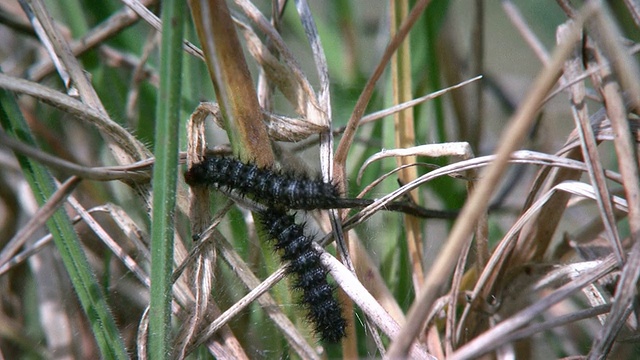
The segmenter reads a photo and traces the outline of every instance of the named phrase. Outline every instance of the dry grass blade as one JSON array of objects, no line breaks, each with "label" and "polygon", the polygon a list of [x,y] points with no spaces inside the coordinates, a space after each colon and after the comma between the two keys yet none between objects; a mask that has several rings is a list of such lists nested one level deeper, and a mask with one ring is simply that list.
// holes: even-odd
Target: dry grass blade
[{"label": "dry grass blade", "polygon": [[503,173],[510,155],[522,142],[533,121],[541,103],[559,77],[562,63],[570,52],[578,37],[578,31],[576,27],[573,39],[560,44],[554,53],[551,61],[533,85],[528,97],[515,114],[510,125],[505,131],[498,149],[496,161],[491,165],[462,210],[459,219],[453,227],[446,245],[433,267],[433,270],[426,279],[423,290],[414,303],[409,313],[409,321],[401,333],[400,340],[393,343],[389,351],[389,357],[406,357],[407,351],[421,328],[423,319],[437,297],[437,290],[452,271],[458,254],[468,239],[476,222],[486,205],[492,193],[492,189]]},{"label": "dry grass blade", "polygon": [[247,43],[248,49],[255,60],[259,63],[270,83],[274,84],[278,88],[294,107],[295,111],[300,115],[304,117],[310,125],[323,129],[327,128],[326,120],[322,120],[327,116],[318,116],[320,107],[311,86],[303,75],[300,70],[294,71],[291,63],[286,62],[282,63],[275,54],[272,54],[268,47],[261,42],[257,34],[246,24],[236,20],[242,32]]},{"label": "dry grass blade", "polygon": [[625,4],[628,8],[631,15],[636,25],[636,26],[640,26],[640,4],[637,3],[629,0],[625,0]]},{"label": "dry grass blade", "polygon": [[136,348],[140,360],[144,360],[148,359],[148,354],[147,350],[148,346],[147,344],[148,340],[149,316],[149,308],[147,307],[144,312],[140,320],[137,331]]},{"label": "dry grass blade", "polygon": [[387,46],[384,53],[375,70],[368,80],[350,118],[343,137],[336,151],[335,159],[336,163],[340,165],[338,169],[339,173],[337,175],[338,179],[344,178],[344,165],[346,161],[347,153],[352,144],[355,132],[364,113],[367,105],[373,93],[376,84],[392,56],[407,36],[412,27],[430,2],[429,0],[422,0],[416,3]]},{"label": "dry grass blade", "polygon": [[[472,310],[472,306],[476,306],[479,301],[490,299],[494,297],[493,292],[499,275],[505,273],[505,263],[516,245],[517,237],[526,225],[540,213],[544,212],[545,205],[549,202],[556,196],[555,192],[562,192],[572,195],[578,195],[590,198],[595,199],[593,188],[583,183],[572,181],[566,181],[558,185],[542,196],[524,212],[512,226],[495,248],[491,257],[482,272],[478,277],[475,287],[468,295],[468,303],[464,310],[460,323],[461,325],[457,330],[460,337],[467,317]],[[623,211],[629,211],[625,200],[618,198],[614,198],[616,207]]]},{"label": "dry grass blade", "polygon": [[[316,246],[316,250],[322,252],[321,260],[324,266],[329,270],[340,286],[381,330],[392,339],[396,339],[399,334],[400,327],[369,293],[362,285],[359,280],[354,277],[352,273],[333,257],[325,252],[322,248]],[[423,348],[417,344],[410,351],[411,355],[423,359],[429,359],[434,358]]]},{"label": "dry grass blade", "polygon": [[[317,125],[306,119],[293,118],[278,114],[271,113],[262,110],[262,116],[266,123],[269,138],[275,141],[296,142],[327,130],[326,126]],[[202,102],[198,106],[192,115],[202,116],[211,115],[217,126],[226,130],[226,126],[218,105],[214,103]]]},{"label": "dry grass blade", "polygon": [[[138,262],[138,261],[126,253],[126,252],[101,224],[96,221],[91,212],[86,210],[73,196],[68,199],[70,205],[74,208],[84,222],[91,228],[101,240],[120,260],[129,270],[133,274],[137,277],[141,284],[148,288],[150,284],[148,273]],[[145,261],[149,260],[147,257]]]},{"label": "dry grass blade", "polygon": [[381,159],[389,157],[423,156],[435,158],[435,157],[452,156],[461,157],[464,161],[474,157],[473,152],[468,143],[464,143],[459,143],[431,144],[425,145],[421,145],[408,148],[390,149],[386,149],[369,157],[360,168],[357,178],[358,182],[361,180],[364,170],[372,163]]},{"label": "dry grass blade", "polygon": [[638,109],[640,105],[640,88],[637,83],[640,79],[640,74],[637,64],[628,56],[619,43],[621,36],[617,30],[606,8],[603,7],[595,18],[594,31],[603,49],[604,54],[613,65],[613,69],[618,76],[620,83],[607,81],[609,73],[605,71],[602,77],[604,81],[602,91],[607,107],[607,113],[617,137],[614,143],[618,159],[618,164],[623,181],[625,194],[629,204],[629,219],[630,235],[633,245],[627,262],[622,269],[622,274],[616,290],[611,312],[607,322],[596,338],[589,357],[593,359],[600,358],[609,351],[625,319],[629,314],[629,307],[636,295],[634,287],[640,276],[640,173],[638,162],[637,147],[631,134],[626,114],[626,109],[622,96],[621,83],[630,97],[633,108]]},{"label": "dry grass blade", "polygon": [[[178,358],[185,358],[190,351],[189,345],[194,341],[201,331],[203,323],[207,323],[209,319],[207,315],[211,313],[215,314],[220,312],[218,308],[210,300],[210,295],[213,287],[214,269],[216,262],[216,250],[210,242],[203,242],[197,249],[197,256],[193,257],[193,266],[189,268],[188,274],[194,294],[195,299],[193,306],[191,307],[189,316],[185,319],[181,330],[176,337],[174,348]],[[191,256],[186,260],[191,260]]]},{"label": "dry grass blade", "polygon": [[[459,177],[461,173],[488,165],[495,161],[498,156],[490,155],[462,161],[438,168],[430,172],[392,192],[378,199],[349,220],[348,224],[359,223],[366,219],[380,210],[393,201],[401,197],[407,192],[412,190],[436,178],[443,176],[448,176]],[[582,163],[574,160],[536,152],[521,150],[511,154],[510,161],[518,163],[556,167],[563,169],[581,172],[587,171],[586,166]],[[621,181],[620,175],[608,170],[605,173],[610,180]]]},{"label": "dry grass blade", "polygon": [[58,69],[67,89],[70,94],[76,93],[77,88],[77,94],[87,105],[106,115],[106,111],[77,59],[74,56],[68,43],[57,29],[49,12],[42,1],[38,0],[32,0],[29,5],[39,23],[33,27],[42,29],[41,37],[43,42],[50,44],[52,61],[59,64]]},{"label": "dry grass blade", "polygon": [[[608,188],[605,183],[605,178],[603,166],[598,153],[596,140],[589,119],[587,106],[585,102],[585,88],[583,83],[578,83],[570,87],[572,107],[572,112],[581,143],[582,152],[591,182],[597,188],[599,195],[597,198],[598,207],[600,208],[602,219],[609,238],[612,244],[617,260],[621,265],[624,261],[624,255],[620,237],[617,230],[610,200],[610,193]],[[567,62],[565,66],[565,76],[569,78],[576,76],[581,69],[581,60],[576,48],[573,56]],[[562,30],[565,28],[560,26],[559,32],[559,36],[563,36]]]},{"label": "dry grass blade", "polygon": [[[472,74],[481,74],[485,73],[485,50],[486,46],[485,35],[485,29],[486,25],[485,16],[485,0],[476,0],[473,9],[474,13],[471,34],[471,44],[472,57],[470,69]],[[469,137],[467,140],[471,145],[474,150],[480,148],[480,141],[483,137],[483,132],[485,127],[484,110],[485,106],[484,91],[484,82],[478,82],[471,86],[473,95],[469,102],[471,106],[472,111],[469,113],[470,117],[467,121],[469,126]]]},{"label": "dry grass blade", "polygon": [[[134,245],[136,249],[140,254],[139,258],[147,262],[150,257],[149,252],[142,240],[144,236],[142,231],[121,208],[110,204],[105,205],[86,210],[82,210],[84,214],[73,219],[73,224],[77,226],[79,222],[83,221],[83,217],[89,217],[92,226],[101,226],[98,224],[93,225],[95,222],[89,214],[96,213],[107,213],[117,223],[120,230],[127,235]],[[51,242],[51,233],[37,240],[3,264],[0,268],[0,274],[4,274],[12,268],[20,264]],[[136,261],[132,259],[129,255],[119,250],[119,246],[112,242],[110,247],[117,250],[115,252],[123,263],[134,265],[129,267],[131,269],[139,268]],[[146,273],[143,271],[137,274],[140,279],[147,279]],[[7,247],[4,251],[8,251],[11,247]]]},{"label": "dry grass blade", "polygon": [[273,156],[265,128],[261,121],[261,112],[253,84],[226,4],[222,1],[191,0],[189,4],[202,45],[208,69],[214,86],[230,140],[235,153],[245,160],[250,160],[261,166],[267,166],[273,164]]},{"label": "dry grass blade", "polygon": [[[291,74],[285,74],[286,83],[282,84],[282,79],[274,79],[274,85],[283,85],[279,88],[287,98],[294,106],[297,112],[305,118],[312,122],[318,121],[318,125],[323,126],[327,125],[329,113],[322,114],[328,104],[325,99],[324,108],[320,105],[314,91],[307,78],[301,70],[296,58],[278,32],[274,27],[250,1],[243,0],[235,1],[242,10],[266,36],[282,58],[285,68],[289,70]],[[311,115],[321,115],[319,119],[313,119]],[[268,74],[269,68],[264,68],[265,71],[269,77],[275,74]],[[320,70],[319,77],[327,77],[321,74],[326,70]]]},{"label": "dry grass blade", "polygon": [[[124,9],[114,14],[107,19],[100,25],[96,27],[79,40],[70,44],[73,55],[77,57],[97,46],[106,40],[118,34],[119,32],[135,23],[139,18],[135,12],[128,8]],[[54,70],[53,63],[50,58],[37,64],[31,68],[29,72],[31,80],[38,82],[48,75]],[[141,2],[144,7],[149,6],[156,2],[156,0],[145,0]]]},{"label": "dry grass blade", "polygon": [[63,171],[75,175],[80,178],[101,181],[121,180],[127,182],[146,182],[150,179],[149,171],[150,167],[153,163],[153,159],[149,159],[129,165],[121,166],[92,168],[79,165],[51,155],[47,153],[6,136],[3,132],[0,131],[0,138],[5,146],[12,148],[13,150],[36,160],[54,169]]},{"label": "dry grass blade", "polygon": [[45,205],[38,209],[28,223],[24,226],[14,235],[12,239],[7,242],[0,253],[0,268],[4,267],[5,265],[20,247],[22,247],[31,235],[45,224],[53,214],[56,211],[63,205],[67,198],[80,182],[80,178],[72,177],[61,185],[49,199]]},{"label": "dry grass blade", "polygon": [[[156,31],[161,32],[162,30],[162,23],[160,19],[152,12],[146,7],[154,3],[153,2],[149,3],[149,2],[134,0],[123,0],[123,4],[124,3],[132,10],[142,19],[153,27]],[[184,41],[183,46],[185,50],[190,54],[203,60],[204,56],[201,50],[191,43],[187,41]]]},{"label": "dry grass blade", "polygon": [[459,360],[476,358],[504,344],[508,334],[528,323],[546,309],[558,302],[569,296],[576,291],[589,284],[612,271],[616,267],[616,263],[613,257],[610,257],[605,260],[600,262],[594,267],[582,273],[578,279],[561,287],[532,305],[515,314],[473,340],[456,351],[451,357],[451,359]]},{"label": "dry grass blade", "polygon": [[[329,74],[326,57],[324,51],[314,20],[306,0],[297,0],[296,5],[305,33],[309,42],[316,67],[316,71],[320,81],[320,88],[318,92],[317,99],[319,108],[313,112],[307,112],[307,117],[316,118],[320,125],[330,127],[331,125],[331,105],[329,88],[330,84],[329,78]],[[332,150],[332,147],[328,149]]]},{"label": "dry grass blade", "polygon": [[[411,69],[411,48],[408,41],[403,41],[390,61],[393,105],[396,105],[413,99],[412,87],[413,88]],[[403,221],[406,233],[405,239],[410,259],[412,279],[414,291],[419,292],[424,280],[423,253],[423,235],[420,229],[420,223],[413,217],[404,214]],[[395,146],[399,148],[406,148],[414,146],[416,142],[414,111],[401,111],[393,114],[395,132],[394,141]],[[390,10],[390,37],[393,37],[408,14],[409,2],[405,0],[395,1]],[[418,177],[417,168],[413,167],[408,167],[398,171],[398,182],[407,183]],[[396,157],[396,163],[398,167],[416,162],[416,156],[411,155],[404,157]],[[418,191],[414,190],[406,195],[412,202],[420,204]]]},{"label": "dry grass blade", "polygon": [[[0,87],[18,93],[28,94],[46,103],[49,103],[63,111],[79,118],[95,126],[102,131],[105,136],[123,149],[135,160],[139,160],[148,157],[149,151],[130,133],[104,113],[72,97],[37,83],[18,78],[12,77],[4,74],[0,74]],[[120,164],[127,164],[132,161],[127,161]]]},{"label": "dry grass blade", "polygon": [[470,79],[463,81],[458,84],[442,89],[421,97],[413,99],[407,101],[373,113],[363,116],[360,122],[361,125],[378,120],[387,116],[392,115],[397,112],[413,107],[427,101],[432,100],[449,92],[463,87],[476,81],[482,79],[482,75],[479,75]]}]

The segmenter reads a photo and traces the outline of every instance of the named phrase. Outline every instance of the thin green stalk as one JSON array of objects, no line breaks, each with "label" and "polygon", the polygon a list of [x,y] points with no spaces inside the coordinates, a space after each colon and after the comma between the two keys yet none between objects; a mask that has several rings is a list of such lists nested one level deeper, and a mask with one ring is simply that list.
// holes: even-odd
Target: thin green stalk
[{"label": "thin green stalk", "polygon": [[149,359],[169,359],[172,353],[171,348],[171,297],[174,239],[174,215],[178,162],[180,122],[180,109],[182,69],[182,44],[184,21],[184,15],[187,11],[185,3],[179,0],[168,0],[163,3],[162,11],[163,31],[160,56],[160,86],[158,99],[155,141],[155,163],[153,171],[153,198],[151,238],[151,295],[149,317]]},{"label": "thin green stalk", "polygon": [[[66,213],[62,210],[58,210],[47,223],[47,227],[52,235],[54,242],[77,295],[90,323],[103,359],[129,359],[124,345],[100,287],[81,247],[80,242]],[[35,146],[35,142],[12,94],[4,90],[0,90],[0,124],[8,134],[27,144]],[[43,205],[55,190],[54,179],[45,167],[21,155],[16,154],[25,178],[29,184],[39,205]]]}]

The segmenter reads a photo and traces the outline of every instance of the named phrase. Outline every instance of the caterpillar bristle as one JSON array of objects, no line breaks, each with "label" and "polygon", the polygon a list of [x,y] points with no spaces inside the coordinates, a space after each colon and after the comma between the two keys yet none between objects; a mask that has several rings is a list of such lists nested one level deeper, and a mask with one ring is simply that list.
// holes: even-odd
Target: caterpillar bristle
[{"label": "caterpillar bristle", "polygon": [[320,255],[312,247],[312,239],[304,234],[304,227],[295,223],[294,217],[283,211],[273,209],[261,213],[262,225],[272,239],[276,241],[276,248],[280,251],[282,260],[289,261],[288,271],[296,277],[294,287],[302,292],[301,300],[302,304],[307,310],[308,319],[314,324],[315,330],[322,339],[329,342],[338,342],[345,336],[346,322],[342,316],[340,307],[333,294],[334,289],[326,280],[326,271],[320,263]]},{"label": "caterpillar bristle", "polygon": [[334,184],[311,178],[307,175],[276,171],[272,169],[259,167],[254,164],[246,164],[235,158],[213,156],[205,158],[202,162],[193,165],[185,174],[185,180],[190,186],[201,185],[212,185],[235,190],[244,196],[249,196],[255,200],[269,206],[277,206],[289,209],[300,209],[305,210],[334,208],[339,197],[339,192]]},{"label": "caterpillar bristle", "polygon": [[210,185],[235,191],[267,206],[267,210],[261,211],[260,216],[263,227],[271,239],[275,241],[274,247],[280,254],[282,260],[289,262],[287,269],[295,278],[293,287],[302,292],[300,300],[307,311],[307,319],[314,324],[315,332],[326,342],[338,342],[346,335],[346,322],[342,316],[340,305],[334,297],[333,288],[326,280],[327,272],[320,262],[320,255],[312,246],[313,239],[304,234],[304,224],[296,224],[294,215],[287,214],[287,209],[300,209],[305,210],[334,208],[339,198],[339,192],[333,184],[324,182],[320,179],[312,179],[305,175],[281,172],[244,163],[231,157],[207,157],[204,161],[193,165],[185,174],[185,182],[191,186]]}]

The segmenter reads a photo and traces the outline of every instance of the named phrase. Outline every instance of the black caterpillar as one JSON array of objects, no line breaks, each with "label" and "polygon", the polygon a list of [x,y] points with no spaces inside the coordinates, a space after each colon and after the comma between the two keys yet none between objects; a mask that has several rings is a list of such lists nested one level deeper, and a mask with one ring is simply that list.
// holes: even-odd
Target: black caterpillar
[{"label": "black caterpillar", "polygon": [[193,165],[185,174],[185,181],[190,185],[214,185],[238,191],[243,196],[247,195],[268,206],[275,206],[287,209],[299,209],[308,210],[334,208],[340,198],[338,190],[333,184],[325,182],[320,179],[313,179],[308,176],[275,171],[268,168],[261,168],[254,164],[246,164],[237,159],[229,157],[214,157],[206,157],[202,162]]},{"label": "black caterpillar", "polygon": [[341,309],[333,294],[333,287],[329,285],[326,279],[327,272],[320,263],[320,254],[311,247],[313,239],[303,234],[304,225],[295,224],[294,217],[281,210],[269,209],[271,210],[261,212],[261,221],[264,228],[272,239],[276,241],[275,248],[280,251],[282,261],[289,261],[288,271],[296,276],[294,287],[302,291],[301,301],[308,310],[308,318],[315,326],[316,333],[320,335],[321,339],[330,342],[339,342],[345,335],[346,322],[341,314]]}]

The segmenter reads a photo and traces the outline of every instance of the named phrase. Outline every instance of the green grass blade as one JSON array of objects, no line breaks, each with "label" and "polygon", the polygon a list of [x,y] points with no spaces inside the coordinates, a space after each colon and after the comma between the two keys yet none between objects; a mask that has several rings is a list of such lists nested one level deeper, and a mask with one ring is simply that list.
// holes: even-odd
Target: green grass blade
[{"label": "green grass blade", "polygon": [[[47,223],[48,227],[77,295],[90,323],[103,359],[128,359],[127,353],[113,318],[109,310],[104,296],[89,265],[73,227],[66,213],[62,210],[58,210]],[[0,90],[0,123],[8,134],[30,145],[35,146],[35,142],[12,94],[4,90]],[[16,155],[25,176],[37,201],[41,206],[54,193],[55,189],[53,178],[45,167],[21,155]]]},{"label": "green grass blade", "polygon": [[184,15],[187,11],[185,3],[179,0],[164,1],[162,11],[163,29],[160,70],[160,87],[158,99],[155,144],[155,163],[153,171],[153,200],[151,236],[152,240],[151,293],[149,330],[149,359],[168,359],[171,355],[171,338],[170,325],[171,315],[170,306],[172,298],[171,293],[171,280],[173,260],[174,222],[174,215],[178,162],[180,115],[182,52],[182,44]]}]

